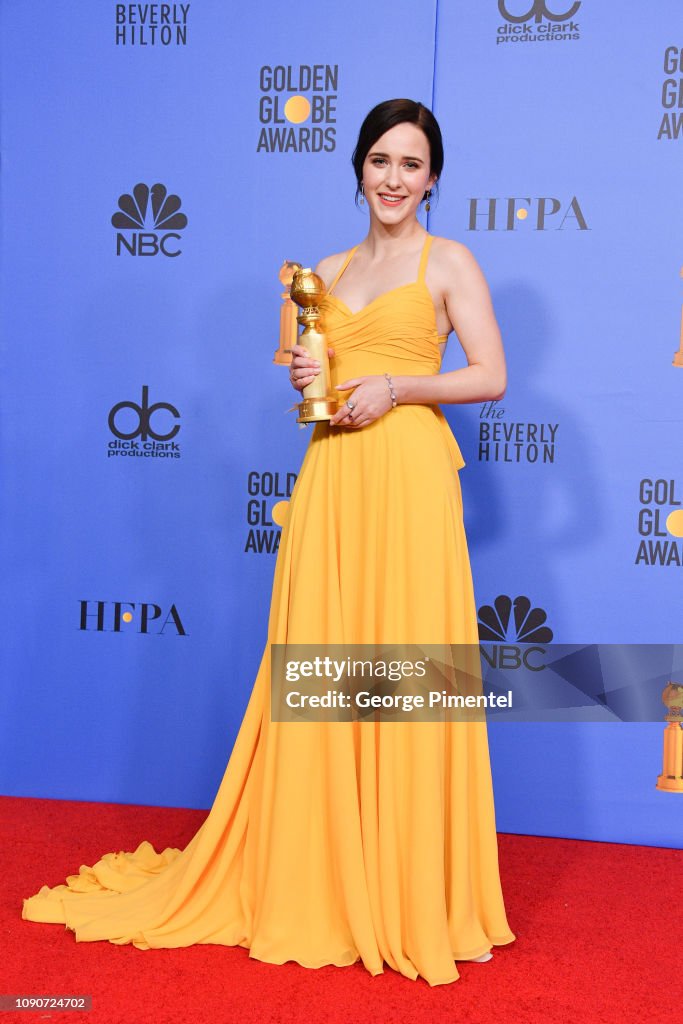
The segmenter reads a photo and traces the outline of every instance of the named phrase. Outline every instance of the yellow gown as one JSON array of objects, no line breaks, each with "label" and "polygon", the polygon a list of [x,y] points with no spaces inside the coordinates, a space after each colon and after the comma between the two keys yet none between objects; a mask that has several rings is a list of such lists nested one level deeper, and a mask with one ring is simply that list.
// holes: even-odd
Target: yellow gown
[{"label": "yellow gown", "polygon": [[[79,941],[106,940],[143,949],[174,948],[204,943],[248,947],[251,957],[274,964],[295,961],[307,968],[349,965],[360,959],[372,976],[383,972],[385,963],[411,980],[421,976],[433,987],[459,978],[455,960],[468,960],[516,939],[507,922],[501,889],[486,722],[271,722],[270,717],[270,643],[477,644],[478,631],[458,472],[465,462],[439,406],[399,405],[369,425],[355,430],[316,423],[291,497],[276,562],[266,645],[246,711],[212,809],[185,849],[167,848],[160,853],[146,839],[133,851],[111,852],[51,889],[46,885],[23,903],[22,917],[29,921],[63,923]],[[355,314],[331,293],[323,302],[334,383],[369,374],[425,375],[438,373],[441,359],[433,304],[424,276],[432,236],[426,236],[416,281],[387,291]],[[329,291],[347,267],[356,247],[350,250]]]}]

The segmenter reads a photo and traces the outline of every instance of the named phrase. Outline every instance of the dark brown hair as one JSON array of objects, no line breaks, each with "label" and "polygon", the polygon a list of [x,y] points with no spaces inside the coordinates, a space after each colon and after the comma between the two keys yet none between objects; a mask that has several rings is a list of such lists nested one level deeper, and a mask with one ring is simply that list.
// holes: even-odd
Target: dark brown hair
[{"label": "dark brown hair", "polygon": [[439,177],[443,168],[444,158],[442,135],[438,123],[431,110],[418,101],[402,98],[382,101],[368,113],[361,126],[357,143],[351,159],[357,182],[355,201],[358,205],[364,162],[372,146],[383,134],[400,123],[408,122],[417,125],[426,135],[430,150],[430,173],[435,173]]}]

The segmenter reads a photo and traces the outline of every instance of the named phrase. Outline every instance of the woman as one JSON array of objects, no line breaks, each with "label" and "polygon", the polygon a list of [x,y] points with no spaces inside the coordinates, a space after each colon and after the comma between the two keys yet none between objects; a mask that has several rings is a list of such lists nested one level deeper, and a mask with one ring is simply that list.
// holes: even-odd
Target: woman
[{"label": "woman", "polygon": [[[345,400],[331,421],[315,424],[290,503],[276,562],[266,648],[230,760],[208,817],[183,852],[171,847],[159,854],[144,840],[135,851],[110,853],[61,884],[23,901],[24,919],[65,923],[79,941],[107,940],[148,950],[208,943],[245,946],[252,957],[276,964],[294,960],[308,968],[359,961],[375,976],[387,965],[413,980],[422,977],[432,986],[457,980],[456,960],[489,960],[491,946],[513,942],[501,894],[487,736],[485,722],[278,721],[271,711],[271,646],[285,644],[478,644],[476,613],[463,522],[458,471],[465,463],[437,402],[478,401],[500,397],[506,385],[501,341],[484,278],[464,245],[427,235],[415,217],[421,200],[430,195],[444,164],[440,132],[431,112],[410,100],[392,100],[375,107],[363,122],[353,161],[359,189],[370,211],[367,239],[344,255],[328,257],[316,268],[330,288],[323,303],[333,382]],[[453,326],[466,352],[468,367],[439,376],[443,341]],[[291,373],[293,386],[301,391],[319,370],[301,346],[294,346]]]}]

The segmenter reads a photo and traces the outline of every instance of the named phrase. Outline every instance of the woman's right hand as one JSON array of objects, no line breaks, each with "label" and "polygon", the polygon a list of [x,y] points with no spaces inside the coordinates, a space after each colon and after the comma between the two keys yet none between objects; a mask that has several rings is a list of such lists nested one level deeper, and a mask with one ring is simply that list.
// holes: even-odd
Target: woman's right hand
[{"label": "woman's right hand", "polygon": [[[292,357],[290,368],[290,381],[295,390],[300,392],[314,380],[316,375],[320,372],[320,365],[318,361],[312,359],[304,346],[297,344],[291,348]],[[330,358],[334,356],[334,348],[328,348],[328,355]]]}]

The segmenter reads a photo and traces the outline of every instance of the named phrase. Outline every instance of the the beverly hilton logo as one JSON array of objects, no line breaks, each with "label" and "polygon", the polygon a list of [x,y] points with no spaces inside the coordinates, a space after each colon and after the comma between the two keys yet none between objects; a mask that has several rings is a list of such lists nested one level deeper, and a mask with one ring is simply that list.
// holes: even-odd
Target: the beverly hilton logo
[{"label": "the beverly hilton logo", "polygon": [[121,255],[124,250],[132,256],[153,256],[159,253],[172,258],[181,254],[178,244],[181,238],[179,232],[187,226],[187,216],[180,211],[181,201],[178,195],[169,193],[164,184],[154,184],[151,188],[143,182],[135,185],[131,193],[125,193],[118,198],[118,210],[111,218],[112,225],[118,229],[116,237],[116,254]]},{"label": "the beverly hilton logo", "polygon": [[187,44],[187,25],[190,2],[186,3],[115,3],[115,41],[117,46],[183,46]]},{"label": "the beverly hilton logo", "polygon": [[576,0],[564,9],[554,10],[556,5],[562,8],[567,0],[508,0],[498,0],[498,10],[503,20],[496,30],[496,44],[507,43],[529,43],[545,41],[567,41],[580,39],[580,26],[575,17],[581,6],[581,0]]},{"label": "the beverly hilton logo", "polygon": [[531,671],[542,671],[544,666],[545,645],[552,643],[553,631],[547,624],[547,615],[544,609],[533,605],[529,598],[521,595],[514,598],[500,594],[491,605],[482,605],[478,611],[478,628],[480,641],[485,645],[482,649],[482,657],[493,667],[511,669],[519,668],[523,665]]},{"label": "the beverly hilton logo", "polygon": [[683,486],[675,479],[660,479],[644,478],[639,481],[637,528],[639,540],[634,563],[639,566],[674,566],[681,567],[683,563]]},{"label": "the beverly hilton logo", "polygon": [[339,76],[339,65],[315,64],[311,65],[263,65],[259,71],[259,118],[260,128],[256,150],[260,153],[304,153],[333,152],[336,146],[336,110]]},{"label": "the beverly hilton logo", "polygon": [[500,400],[490,400],[482,404],[479,417],[479,442],[478,455],[479,461],[513,463],[554,463],[556,455],[558,422],[521,421],[506,419],[504,406],[500,405]]}]

